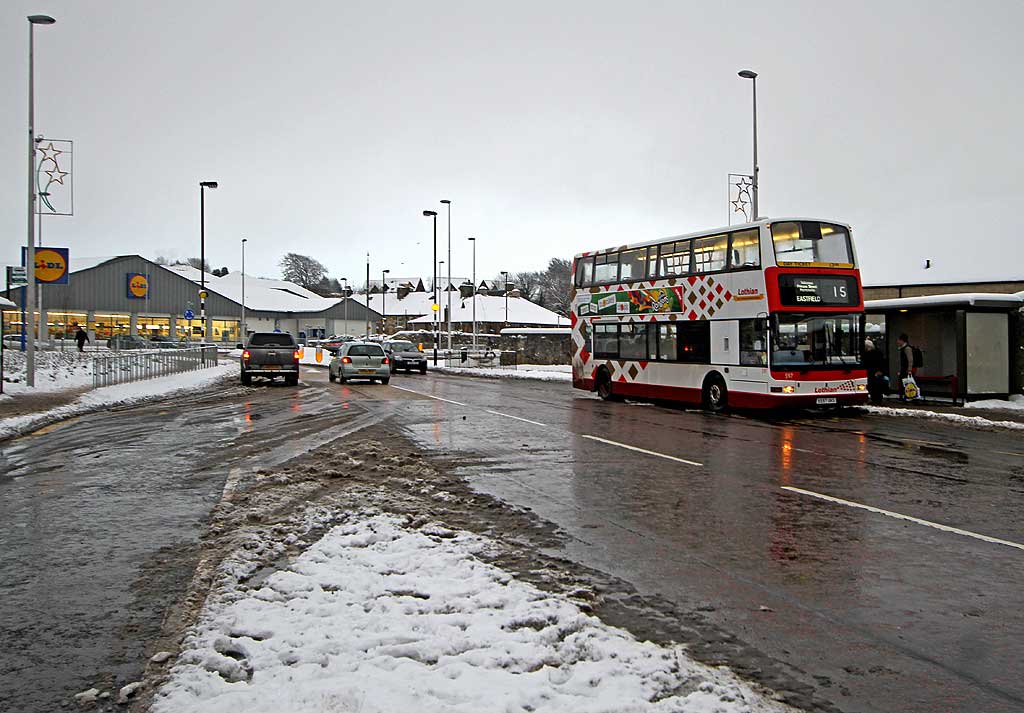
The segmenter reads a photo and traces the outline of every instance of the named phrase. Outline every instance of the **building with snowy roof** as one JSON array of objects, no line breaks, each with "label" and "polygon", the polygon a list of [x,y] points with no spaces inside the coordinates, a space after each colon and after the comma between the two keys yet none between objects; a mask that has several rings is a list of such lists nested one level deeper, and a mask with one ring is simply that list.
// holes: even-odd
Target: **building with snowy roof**
[{"label": "building with snowy roof", "polygon": [[[501,295],[481,295],[469,296],[453,295],[451,321],[453,331],[471,332],[473,327],[475,306],[475,318],[478,332],[499,333],[504,327],[566,327],[570,325],[569,319],[521,297],[516,293],[510,293],[508,297]],[[409,321],[408,328],[431,328],[434,318],[431,313]],[[442,324],[447,325],[446,302],[442,298],[438,318]]]},{"label": "building with snowy roof", "polygon": [[[205,336],[200,321],[200,284],[204,275],[197,269],[188,265],[163,266],[137,255],[70,259],[68,285],[43,285],[41,313],[50,339],[71,335],[80,324],[87,329],[93,342],[117,335],[135,335],[177,341],[188,339],[232,343],[241,340],[243,313],[243,281],[240,273],[230,273],[222,277],[205,274],[207,324]],[[377,328],[382,316],[355,299],[324,298],[292,282],[248,276],[244,278],[244,318],[248,331],[284,331],[299,338],[316,335],[361,334]],[[3,334],[19,334],[22,328],[20,309],[3,310]],[[24,288],[8,289],[7,297],[22,305]]]}]

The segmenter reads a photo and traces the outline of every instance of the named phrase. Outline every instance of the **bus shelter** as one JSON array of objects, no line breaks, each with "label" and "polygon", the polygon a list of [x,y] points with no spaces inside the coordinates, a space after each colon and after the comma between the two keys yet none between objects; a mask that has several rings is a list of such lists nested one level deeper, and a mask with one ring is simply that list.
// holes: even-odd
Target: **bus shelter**
[{"label": "bus shelter", "polygon": [[929,398],[947,398],[957,402],[987,398],[1004,398],[1020,390],[1020,320],[1024,297],[1020,294],[966,293],[865,301],[867,335],[887,356],[892,384],[896,384],[899,371],[899,358],[896,338],[906,332],[911,343],[922,350],[924,365],[918,371],[917,379],[923,395]]}]

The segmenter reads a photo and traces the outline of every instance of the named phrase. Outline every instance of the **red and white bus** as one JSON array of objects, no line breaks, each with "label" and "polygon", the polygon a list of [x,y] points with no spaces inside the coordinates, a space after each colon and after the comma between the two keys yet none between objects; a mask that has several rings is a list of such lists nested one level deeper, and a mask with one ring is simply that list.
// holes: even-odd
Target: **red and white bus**
[{"label": "red and white bus", "polygon": [[864,337],[863,294],[850,227],[840,222],[801,218],[763,219],[749,224],[579,254],[573,259],[573,387],[597,392],[604,399],[633,397],[703,403],[708,409],[833,406],[867,402],[867,380],[861,357]]}]

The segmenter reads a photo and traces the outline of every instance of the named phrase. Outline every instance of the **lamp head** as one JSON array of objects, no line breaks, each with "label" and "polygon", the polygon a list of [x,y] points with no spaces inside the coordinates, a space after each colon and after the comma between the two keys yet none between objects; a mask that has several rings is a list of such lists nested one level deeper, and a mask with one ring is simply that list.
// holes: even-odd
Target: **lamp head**
[{"label": "lamp head", "polygon": [[467,239],[470,241],[476,241],[476,237],[468,237]]},{"label": "lamp head", "polygon": [[440,203],[450,205],[451,203],[451,201],[446,199],[442,200],[441,199]]},{"label": "lamp head", "polygon": [[31,24],[46,25],[53,25],[56,21],[54,18],[46,15],[32,15],[27,18]]},{"label": "lamp head", "polygon": [[217,189],[218,185],[218,181],[202,181],[199,185],[203,188]]},{"label": "lamp head", "polygon": [[751,70],[743,70],[738,72],[738,76],[742,78],[749,79],[754,79],[758,76],[757,73]]},{"label": "lamp head", "polygon": [[426,210],[423,210],[423,215],[427,217],[435,216],[438,214],[434,211]]}]

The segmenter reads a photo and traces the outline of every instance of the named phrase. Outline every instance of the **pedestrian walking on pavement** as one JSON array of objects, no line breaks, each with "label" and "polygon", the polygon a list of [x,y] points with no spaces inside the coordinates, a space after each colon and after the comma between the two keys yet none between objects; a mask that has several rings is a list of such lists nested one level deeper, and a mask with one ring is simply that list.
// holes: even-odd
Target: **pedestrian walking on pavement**
[{"label": "pedestrian walking on pavement", "polygon": [[870,338],[866,338],[864,344],[863,363],[867,372],[868,382],[867,386],[871,402],[876,405],[881,404],[887,388],[888,377],[886,374],[887,366],[885,357]]},{"label": "pedestrian walking on pavement", "polygon": [[905,333],[901,333],[896,341],[899,352],[899,365],[900,396],[901,400],[916,400],[922,398],[915,378],[917,371],[922,365],[921,351],[909,343],[909,336]]},{"label": "pedestrian walking on pavement", "polygon": [[86,333],[80,325],[74,335],[77,346],[78,352],[83,352],[85,344],[90,341],[87,333]]}]

